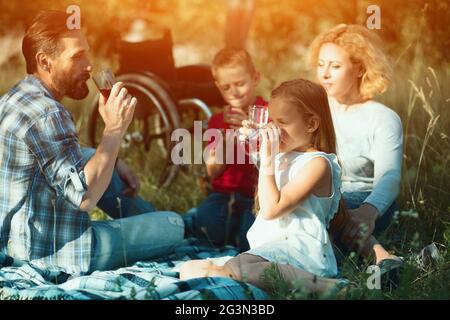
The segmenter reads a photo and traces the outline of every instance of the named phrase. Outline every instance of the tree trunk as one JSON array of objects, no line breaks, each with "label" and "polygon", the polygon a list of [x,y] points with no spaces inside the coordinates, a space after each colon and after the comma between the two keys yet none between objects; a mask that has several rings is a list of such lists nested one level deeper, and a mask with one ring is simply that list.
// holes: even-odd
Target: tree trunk
[{"label": "tree trunk", "polygon": [[250,28],[253,15],[254,7],[254,0],[227,0],[227,16],[225,42],[226,47],[230,48],[241,49],[245,49],[247,36]]}]

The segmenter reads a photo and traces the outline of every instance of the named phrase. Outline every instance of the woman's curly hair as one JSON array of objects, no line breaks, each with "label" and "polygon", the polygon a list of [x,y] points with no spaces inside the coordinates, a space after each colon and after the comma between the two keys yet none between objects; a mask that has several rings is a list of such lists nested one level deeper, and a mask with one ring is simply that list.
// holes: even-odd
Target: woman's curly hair
[{"label": "woman's curly hair", "polygon": [[317,66],[320,49],[324,43],[333,43],[341,47],[349,53],[352,63],[361,64],[364,70],[364,74],[360,80],[359,87],[360,95],[362,99],[371,99],[374,95],[382,93],[387,89],[392,76],[392,72],[391,63],[387,55],[383,52],[381,40],[375,33],[360,25],[352,25],[340,24],[318,35],[313,41],[310,46],[309,53],[309,61],[313,68]]}]

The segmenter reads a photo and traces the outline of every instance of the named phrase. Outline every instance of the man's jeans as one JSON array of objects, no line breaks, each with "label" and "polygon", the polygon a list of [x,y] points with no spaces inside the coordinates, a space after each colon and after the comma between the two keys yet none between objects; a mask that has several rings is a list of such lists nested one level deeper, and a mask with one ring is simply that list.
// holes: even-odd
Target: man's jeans
[{"label": "man's jeans", "polygon": [[163,211],[146,213],[131,217],[107,221],[95,221],[92,223],[93,237],[93,252],[89,273],[98,270],[111,270],[118,267],[129,266],[135,262],[141,260],[146,260],[164,255],[170,253],[183,240],[184,232],[184,226],[183,219],[176,213]]},{"label": "man's jeans", "polygon": [[[100,221],[92,221],[93,241],[91,263],[89,272],[100,270],[109,270],[123,266],[128,266],[137,261],[152,258],[166,254],[173,250],[183,240],[184,232],[184,224],[181,216],[173,212],[156,212],[153,206],[138,196],[134,197],[126,197],[121,194],[126,187],[124,182],[120,178],[116,170],[114,170],[110,184],[97,205],[101,209],[116,220]],[[83,156],[86,162],[94,155],[96,149],[88,148],[82,148]]]}]

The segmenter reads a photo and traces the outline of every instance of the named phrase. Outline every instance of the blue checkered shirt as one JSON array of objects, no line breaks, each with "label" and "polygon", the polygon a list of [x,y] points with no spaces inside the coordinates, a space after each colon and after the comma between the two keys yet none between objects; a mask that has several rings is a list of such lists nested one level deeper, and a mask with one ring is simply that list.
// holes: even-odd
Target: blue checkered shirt
[{"label": "blue checkered shirt", "polygon": [[51,93],[40,80],[30,75],[16,85],[0,99],[0,251],[17,259],[30,261],[38,266],[48,269],[60,270],[72,274],[82,274],[88,271],[90,262],[92,233],[89,215],[79,208],[84,194],[87,190],[86,182],[83,170],[84,164],[72,116],[63,105],[54,99]]}]

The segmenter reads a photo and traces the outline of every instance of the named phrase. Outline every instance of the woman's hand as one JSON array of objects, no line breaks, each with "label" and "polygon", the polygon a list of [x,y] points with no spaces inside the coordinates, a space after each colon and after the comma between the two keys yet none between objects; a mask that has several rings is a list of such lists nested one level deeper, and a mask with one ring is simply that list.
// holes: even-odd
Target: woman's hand
[{"label": "woman's hand", "polygon": [[118,159],[116,167],[116,169],[120,178],[126,183],[128,187],[127,188],[123,190],[122,194],[125,196],[129,197],[133,197],[137,195],[139,191],[140,187],[140,183],[138,178],[128,166],[122,160]]},{"label": "woman's hand", "polygon": [[342,242],[351,249],[359,249],[363,246],[366,241],[372,234],[375,228],[375,223],[380,214],[377,209],[373,206],[367,203],[363,203],[360,207],[356,209],[352,209],[348,210],[349,218],[344,227],[343,232],[342,238]]}]

